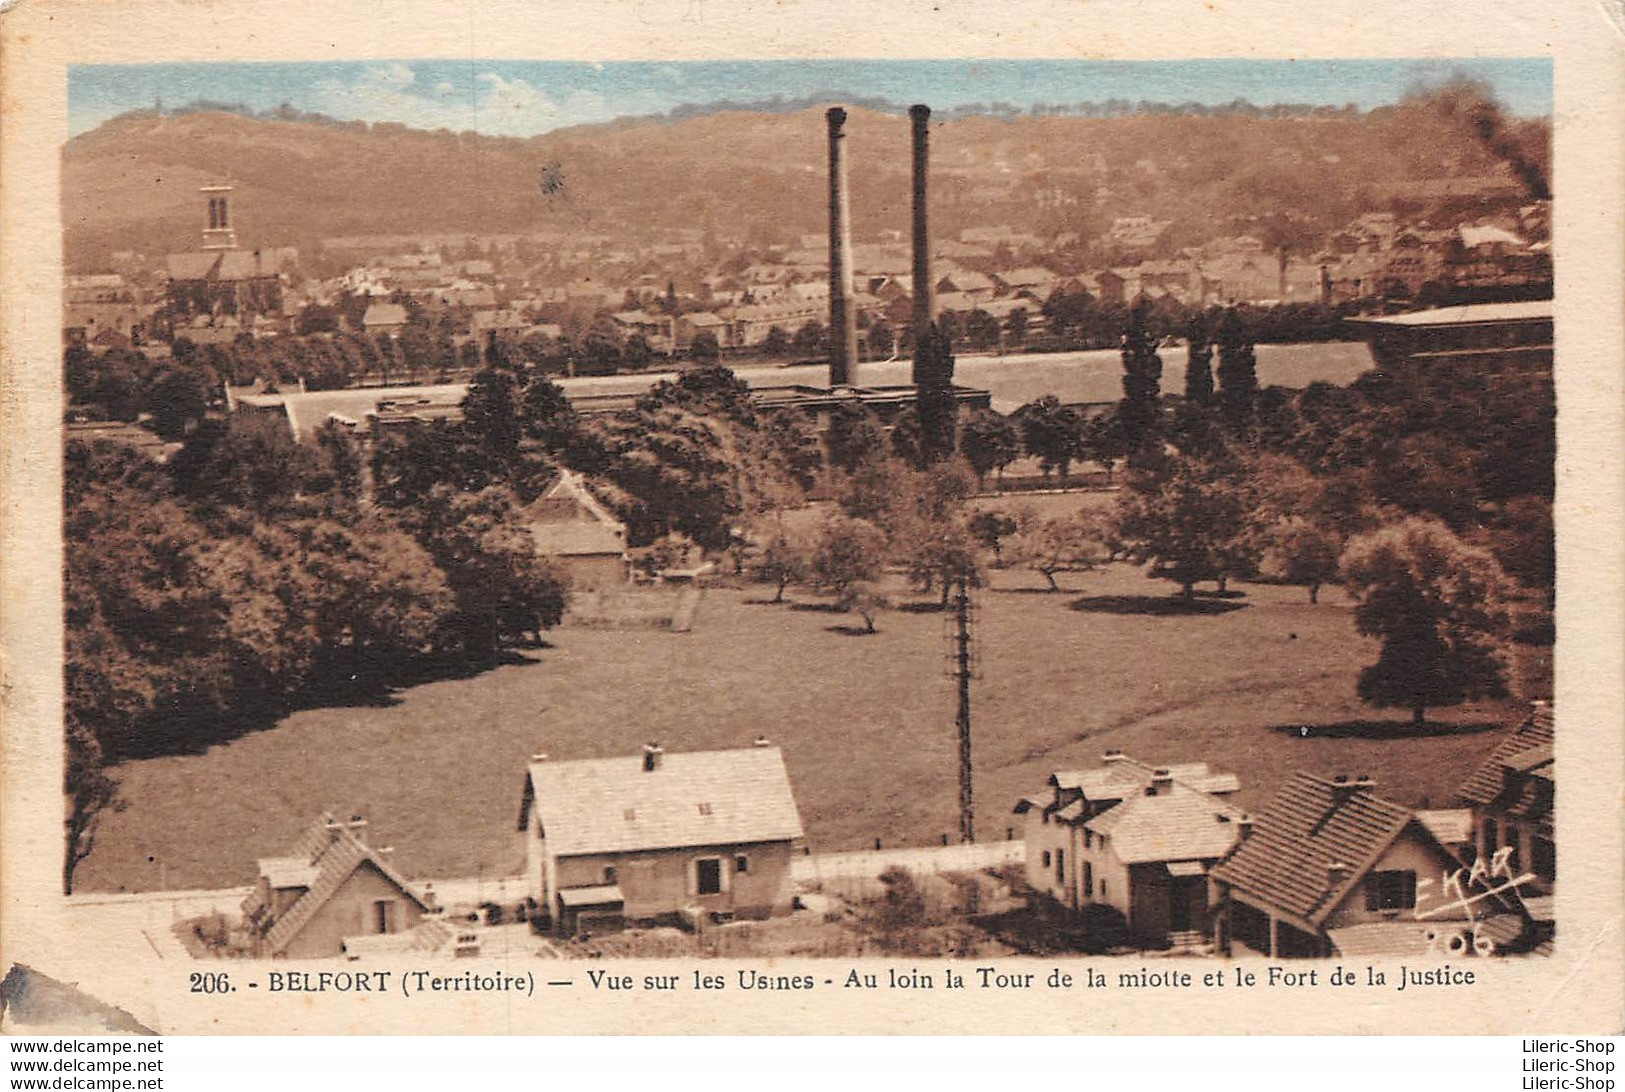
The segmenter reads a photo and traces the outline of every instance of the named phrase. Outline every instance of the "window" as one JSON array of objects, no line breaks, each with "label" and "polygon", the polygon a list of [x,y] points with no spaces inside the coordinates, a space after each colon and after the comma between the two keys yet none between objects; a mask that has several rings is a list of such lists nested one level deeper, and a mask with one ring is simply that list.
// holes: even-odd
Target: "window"
[{"label": "window", "polygon": [[373,932],[377,934],[388,934],[396,931],[396,919],[395,915],[396,899],[381,899],[373,902]]},{"label": "window", "polygon": [[1046,869],[1050,867],[1052,862],[1052,853],[1048,850],[1043,850],[1041,856],[1041,866]]},{"label": "window", "polygon": [[1064,851],[1058,849],[1055,853],[1055,874],[1057,882],[1064,882],[1065,878]]},{"label": "window", "polygon": [[1555,844],[1551,839],[1535,835],[1531,843],[1532,857],[1531,868],[1541,878],[1549,882],[1555,881],[1556,863],[1556,851]]},{"label": "window", "polygon": [[1396,871],[1372,872],[1365,881],[1366,909],[1372,911],[1405,909],[1414,908],[1416,901],[1416,875],[1414,871]]},{"label": "window", "polygon": [[1102,877],[1099,887],[1099,897],[1103,900],[1107,898],[1107,881]]},{"label": "window", "polygon": [[741,874],[749,873],[749,861],[747,855],[741,854],[735,856],[735,869],[736,873]]},{"label": "window", "polygon": [[722,889],[722,862],[720,858],[700,858],[695,862],[696,876],[696,891],[698,895],[713,895],[720,894]]},{"label": "window", "polygon": [[1093,898],[1093,887],[1092,864],[1086,861],[1083,866],[1083,882],[1084,896]]},{"label": "window", "polygon": [[1084,833],[1084,844],[1086,848],[1092,848],[1094,836],[1092,830],[1085,828]]},{"label": "window", "polygon": [[603,871],[603,883],[609,885],[617,883],[618,879],[618,872],[616,866],[606,866]]}]

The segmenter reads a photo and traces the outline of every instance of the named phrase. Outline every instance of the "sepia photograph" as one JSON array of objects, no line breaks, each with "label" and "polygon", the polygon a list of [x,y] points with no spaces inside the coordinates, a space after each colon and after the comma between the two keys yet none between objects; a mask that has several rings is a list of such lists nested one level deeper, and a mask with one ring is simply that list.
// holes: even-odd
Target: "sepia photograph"
[{"label": "sepia photograph", "polygon": [[34,561],[60,571],[60,928],[200,992],[402,990],[598,992],[619,961],[660,966],[636,987],[777,991],[1025,990],[1066,967],[1085,985],[1144,991],[1252,966],[1270,987],[1321,986],[1334,967],[1401,1001],[1551,966],[1593,944],[1559,899],[1588,884],[1558,828],[1558,735],[1579,732],[1558,687],[1559,504],[1558,315],[1567,250],[1553,57],[1529,55],[1105,57],[741,57],[584,60],[479,54],[68,62],[58,159],[60,320],[53,384],[61,536]]}]

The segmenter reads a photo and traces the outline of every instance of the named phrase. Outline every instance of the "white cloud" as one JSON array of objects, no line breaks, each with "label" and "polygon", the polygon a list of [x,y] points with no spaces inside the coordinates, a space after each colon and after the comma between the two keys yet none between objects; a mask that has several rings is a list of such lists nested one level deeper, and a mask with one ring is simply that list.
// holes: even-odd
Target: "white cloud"
[{"label": "white cloud", "polygon": [[494,135],[528,136],[566,126],[608,120],[616,115],[600,93],[577,89],[560,100],[529,81],[489,71],[476,74],[474,96],[464,95],[451,81],[440,81],[430,86],[418,82],[411,67],[400,63],[368,69],[352,81],[327,80],[315,85],[316,109],[343,119],[393,122],[425,129],[473,130]]}]

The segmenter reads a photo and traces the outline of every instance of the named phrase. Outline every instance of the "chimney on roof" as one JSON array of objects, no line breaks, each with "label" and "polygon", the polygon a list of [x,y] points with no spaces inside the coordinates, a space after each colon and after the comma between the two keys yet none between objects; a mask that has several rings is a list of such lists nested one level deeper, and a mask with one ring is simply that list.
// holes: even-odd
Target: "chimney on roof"
[{"label": "chimney on roof", "polygon": [[1155,796],[1165,793],[1171,789],[1173,782],[1171,771],[1166,768],[1158,768],[1153,771],[1152,777],[1146,789],[1146,795]]},{"label": "chimney on roof", "polygon": [[329,837],[330,842],[337,841],[344,829],[344,825],[329,815],[324,822],[324,827]]},{"label": "chimney on roof", "polygon": [[652,742],[643,748],[643,771],[652,772],[659,770],[662,762],[664,751],[658,742]]},{"label": "chimney on roof", "polygon": [[353,814],[347,826],[349,831],[354,838],[362,844],[366,844],[366,835],[367,821],[359,814]]},{"label": "chimney on roof", "polygon": [[770,747],[772,742],[764,735],[758,735],[753,741],[753,747],[760,748]]},{"label": "chimney on roof", "polygon": [[1375,785],[1374,781],[1366,775],[1362,774],[1356,777],[1351,777],[1345,774],[1339,774],[1333,780],[1333,797],[1335,802],[1339,804],[1343,803],[1362,793],[1369,793],[1374,789]]},{"label": "chimney on roof", "polygon": [[1103,753],[1103,761],[1107,763],[1112,763],[1125,761],[1126,757],[1121,750],[1115,749],[1109,749]]},{"label": "chimney on roof", "polygon": [[1255,825],[1255,819],[1249,814],[1244,814],[1237,821],[1237,825],[1240,839],[1244,841],[1252,835]]},{"label": "chimney on roof", "polygon": [[828,163],[830,316],[829,341],[830,345],[829,384],[831,388],[854,385],[857,356],[856,316],[852,304],[854,285],[851,264],[851,231],[844,130],[847,114],[841,107],[831,107],[826,114],[828,129]]},{"label": "chimney on roof", "polygon": [[1334,888],[1347,881],[1352,871],[1352,866],[1344,862],[1335,860],[1327,864],[1326,872],[1328,885]]},{"label": "chimney on roof", "polygon": [[547,752],[536,752],[531,754],[530,759],[531,763],[539,763],[548,761],[550,756]]}]

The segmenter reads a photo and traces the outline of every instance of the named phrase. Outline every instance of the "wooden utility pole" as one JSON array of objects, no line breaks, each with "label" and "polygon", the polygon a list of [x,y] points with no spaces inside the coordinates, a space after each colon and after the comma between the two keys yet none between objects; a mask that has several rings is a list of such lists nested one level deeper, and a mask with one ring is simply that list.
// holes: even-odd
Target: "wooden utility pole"
[{"label": "wooden utility pole", "polygon": [[953,661],[958,694],[956,722],[959,742],[959,783],[960,831],[962,843],[975,842],[972,776],[970,685],[972,669],[971,650],[969,578],[962,575],[958,578],[955,599],[955,618]]}]

